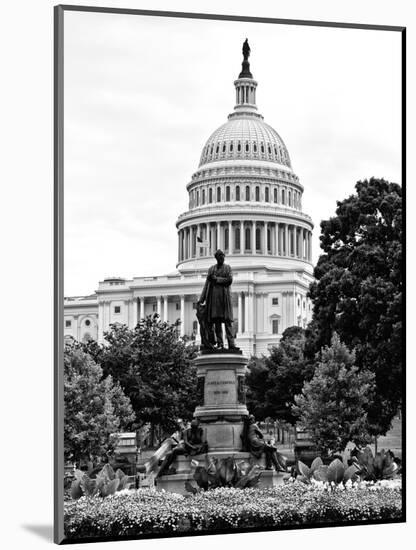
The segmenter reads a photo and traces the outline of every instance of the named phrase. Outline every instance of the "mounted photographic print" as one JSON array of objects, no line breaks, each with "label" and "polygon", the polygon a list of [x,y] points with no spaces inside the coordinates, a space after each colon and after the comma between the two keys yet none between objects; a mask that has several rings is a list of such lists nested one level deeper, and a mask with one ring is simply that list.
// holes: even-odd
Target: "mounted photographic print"
[{"label": "mounted photographic print", "polygon": [[55,462],[55,543],[70,543],[396,522],[404,522],[404,405],[402,279],[402,211],[404,195],[403,138],[405,28],[72,6],[55,7]]}]

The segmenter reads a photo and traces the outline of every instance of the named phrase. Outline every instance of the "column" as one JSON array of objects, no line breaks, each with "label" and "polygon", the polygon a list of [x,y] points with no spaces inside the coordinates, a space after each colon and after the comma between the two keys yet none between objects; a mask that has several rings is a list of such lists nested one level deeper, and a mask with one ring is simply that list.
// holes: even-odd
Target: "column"
[{"label": "column", "polygon": [[299,228],[298,233],[298,257],[301,258],[302,258],[302,243],[303,245],[302,238],[302,230],[303,229]]},{"label": "column", "polygon": [[244,302],[245,306],[244,317],[245,317],[244,322],[244,332],[248,332],[249,326],[249,305],[248,292],[244,292]]},{"label": "column", "polygon": [[185,296],[181,294],[180,299],[180,319],[181,323],[180,328],[180,335],[181,337],[185,335],[185,325],[184,327],[185,321]]},{"label": "column", "polygon": [[133,301],[133,315],[132,319],[133,329],[138,323],[138,318],[137,320],[138,314],[138,303],[136,298],[134,298]]},{"label": "column", "polygon": [[158,314],[160,318],[161,316],[161,296],[157,296],[157,314]]},{"label": "column", "polygon": [[145,315],[145,297],[140,297],[140,320],[143,319],[144,319]]},{"label": "column", "polygon": [[312,233],[310,232],[308,232],[309,239],[309,261],[312,261]]},{"label": "column", "polygon": [[285,244],[284,249],[284,254],[285,256],[289,256],[289,237],[288,224],[284,224],[284,240]]},{"label": "column", "polygon": [[263,243],[263,254],[266,255],[268,254],[267,239],[268,222],[264,222],[264,226]]},{"label": "column", "polygon": [[244,254],[245,246],[245,240],[244,227],[244,223],[241,219],[240,221],[240,248],[239,250],[240,254]]},{"label": "column", "polygon": [[223,249],[223,241],[221,233],[221,224],[222,223],[218,222],[216,224],[216,244],[217,244],[216,248],[219,249]]},{"label": "column", "polygon": [[253,221],[252,224],[252,229],[251,242],[252,240],[251,250],[252,254],[256,254],[256,221]]},{"label": "column", "polygon": [[254,327],[254,296],[252,292],[249,292],[248,295],[248,330],[253,333]]},{"label": "column", "polygon": [[164,296],[163,297],[163,301],[164,309],[163,320],[164,322],[168,322],[168,296],[166,295]]},{"label": "column", "polygon": [[234,252],[233,238],[232,231],[232,223],[233,222],[229,221],[228,226],[228,254],[233,254]]},{"label": "column", "polygon": [[269,332],[268,321],[268,294],[264,292],[263,297],[263,332],[267,333]]},{"label": "column", "polygon": [[103,302],[99,302],[98,307],[98,343],[101,343],[103,339],[103,335],[104,329],[103,331],[104,321],[104,306]]},{"label": "column", "polygon": [[242,294],[240,291],[238,294],[238,333],[241,334],[242,332]]}]

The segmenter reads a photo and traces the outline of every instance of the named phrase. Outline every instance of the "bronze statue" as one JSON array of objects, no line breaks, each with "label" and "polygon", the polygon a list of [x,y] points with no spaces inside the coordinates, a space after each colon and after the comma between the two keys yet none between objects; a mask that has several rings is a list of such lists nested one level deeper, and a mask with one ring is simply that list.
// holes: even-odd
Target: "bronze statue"
[{"label": "bronze statue", "polygon": [[198,418],[191,421],[191,426],[183,432],[183,438],[166,456],[160,468],[156,477],[159,477],[168,473],[169,469],[178,455],[188,455],[193,456],[199,454],[206,453],[208,449],[207,443],[203,439],[203,431],[200,427]]},{"label": "bronze statue", "polygon": [[242,52],[245,60],[247,61],[251,51],[248,41],[248,39],[246,38],[243,44]]},{"label": "bronze statue", "polygon": [[244,448],[252,454],[255,458],[260,458],[263,452],[265,453],[266,469],[272,469],[272,464],[276,471],[286,471],[286,458],[278,452],[276,447],[267,443],[264,439],[263,434],[256,423],[253,415],[250,415],[245,421],[242,437]]},{"label": "bronze statue", "polygon": [[[224,263],[225,255],[222,250],[216,250],[215,257],[218,263],[209,268],[205,284],[197,305],[201,313],[197,314],[201,329],[201,338],[203,348],[213,349],[216,344],[215,349],[222,350],[224,346],[222,332],[222,324],[224,324],[228,343],[228,349],[232,350],[236,350],[233,332],[233,315],[231,295],[232,273],[231,267]],[[202,339],[203,325],[204,327],[204,339]],[[214,339],[213,327],[215,327],[215,337]],[[204,316],[201,308],[204,308]],[[203,319],[201,324],[200,316]]]}]

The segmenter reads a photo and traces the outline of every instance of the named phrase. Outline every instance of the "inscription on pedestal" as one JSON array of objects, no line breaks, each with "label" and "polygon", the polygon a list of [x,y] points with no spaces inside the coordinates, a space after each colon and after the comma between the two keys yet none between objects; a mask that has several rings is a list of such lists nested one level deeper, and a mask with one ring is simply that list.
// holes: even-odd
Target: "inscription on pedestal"
[{"label": "inscription on pedestal", "polygon": [[234,372],[226,371],[208,371],[206,376],[205,385],[205,405],[213,405],[234,404],[237,402],[236,379]]}]

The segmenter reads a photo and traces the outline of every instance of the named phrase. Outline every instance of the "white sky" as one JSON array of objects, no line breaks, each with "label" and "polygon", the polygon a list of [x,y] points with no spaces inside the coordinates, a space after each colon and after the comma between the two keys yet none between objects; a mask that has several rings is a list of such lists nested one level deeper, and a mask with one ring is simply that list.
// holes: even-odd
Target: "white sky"
[{"label": "white sky", "polygon": [[294,170],[304,187],[303,208],[314,220],[314,262],[319,254],[319,222],[334,214],[336,203],[352,193],[356,181],[374,176],[401,183],[401,66],[399,33],[252,23],[188,20],[109,14],[65,12],[65,295],[89,294],[97,288],[99,280],[114,275],[127,277],[164,274],[174,270],[177,258],[176,218],[187,209],[188,195],[185,188],[197,166],[202,148],[212,132],[223,123],[233,108],[235,96],[233,82],[241,70],[241,45],[247,36],[251,47],[251,70],[258,83],[257,104],[267,123],[276,129],[287,145]]}]

